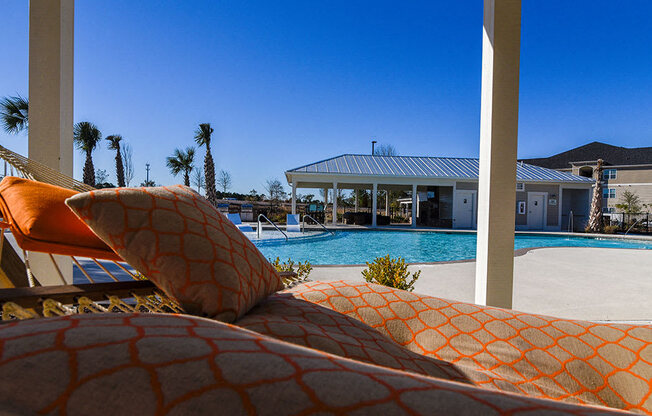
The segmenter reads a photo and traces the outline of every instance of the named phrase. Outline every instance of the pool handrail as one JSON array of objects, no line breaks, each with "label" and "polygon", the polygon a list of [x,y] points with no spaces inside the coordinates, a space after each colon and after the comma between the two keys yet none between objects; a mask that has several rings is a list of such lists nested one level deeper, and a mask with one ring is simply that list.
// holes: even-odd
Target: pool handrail
[{"label": "pool handrail", "polygon": [[282,233],[287,241],[289,239],[286,233],[283,231],[273,222],[263,214],[259,214],[258,218],[257,219],[258,223],[257,230],[257,238],[261,238],[260,237],[262,226],[261,221],[261,217],[263,218],[270,224],[278,231]]},{"label": "pool handrail", "polygon": [[318,225],[322,227],[324,230],[328,232],[332,235],[334,235],[334,232],[326,228],[323,224],[318,221],[313,217],[307,214],[304,214],[303,217],[301,231],[303,233],[305,233],[305,223],[306,217],[307,217],[312,220]]}]

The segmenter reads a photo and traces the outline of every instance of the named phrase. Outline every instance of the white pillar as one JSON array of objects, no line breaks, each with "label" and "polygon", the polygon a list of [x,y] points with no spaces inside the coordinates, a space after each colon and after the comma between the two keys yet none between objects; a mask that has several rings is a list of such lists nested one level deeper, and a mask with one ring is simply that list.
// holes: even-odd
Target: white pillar
[{"label": "white pillar", "polygon": [[417,224],[416,221],[417,217],[418,197],[417,185],[413,183],[412,190],[412,201],[411,222],[411,226],[415,229]]},{"label": "white pillar", "polygon": [[386,190],[385,193],[385,215],[387,216],[391,215],[389,213],[389,191]]},{"label": "white pillar", "polygon": [[372,193],[372,227],[376,227],[377,225],[377,184],[375,183],[373,184]]},{"label": "white pillar", "polygon": [[337,225],[337,202],[338,204],[337,197],[338,191],[338,186],[337,182],[333,182],[333,219],[332,221],[333,225]]},{"label": "white pillar", "polygon": [[516,170],[518,115],[521,0],[484,0],[484,26],[482,72],[478,214],[477,252],[475,290],[475,303],[507,308],[512,308]]},{"label": "white pillar", "polygon": [[29,5],[29,104],[28,157],[69,176],[73,175],[73,52],[74,0],[30,0]]},{"label": "white pillar", "polygon": [[293,181],[292,184],[292,214],[295,215],[296,213],[296,191],[297,185],[296,181]]},{"label": "white pillar", "polygon": [[[29,108],[28,157],[72,177],[73,173],[73,100],[74,0],[29,0]],[[43,284],[61,284],[57,270],[52,264],[48,255],[41,253],[30,253],[30,264],[36,278]],[[73,269],[71,259],[55,255],[59,269],[67,283],[72,283]]]},{"label": "white pillar", "polygon": [[358,210],[358,189],[354,189],[354,196],[355,206],[354,211],[357,212]]}]

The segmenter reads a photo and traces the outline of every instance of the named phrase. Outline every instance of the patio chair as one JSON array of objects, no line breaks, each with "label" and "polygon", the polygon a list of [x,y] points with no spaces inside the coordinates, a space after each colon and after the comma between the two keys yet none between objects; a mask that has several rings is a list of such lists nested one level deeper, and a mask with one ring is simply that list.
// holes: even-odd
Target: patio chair
[{"label": "patio chair", "polygon": [[289,232],[301,232],[300,219],[300,218],[299,214],[287,214],[286,225],[286,231]]},{"label": "patio chair", "polygon": [[227,216],[230,221],[237,226],[238,229],[243,232],[253,232],[253,228],[250,225],[242,223],[241,218],[239,213],[228,213]]}]

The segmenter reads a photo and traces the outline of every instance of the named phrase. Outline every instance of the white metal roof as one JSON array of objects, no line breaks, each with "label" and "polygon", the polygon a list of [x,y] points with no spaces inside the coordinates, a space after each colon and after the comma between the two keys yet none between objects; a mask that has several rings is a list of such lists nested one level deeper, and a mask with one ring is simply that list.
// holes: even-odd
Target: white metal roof
[{"label": "white metal roof", "polygon": [[[479,174],[479,160],[475,158],[457,158],[414,156],[388,156],[344,154],[289,170],[285,174],[300,173],[338,175],[371,176],[420,177],[428,178],[477,179]],[[518,162],[517,167],[517,181],[580,183],[593,183],[592,179],[564,172]]]}]

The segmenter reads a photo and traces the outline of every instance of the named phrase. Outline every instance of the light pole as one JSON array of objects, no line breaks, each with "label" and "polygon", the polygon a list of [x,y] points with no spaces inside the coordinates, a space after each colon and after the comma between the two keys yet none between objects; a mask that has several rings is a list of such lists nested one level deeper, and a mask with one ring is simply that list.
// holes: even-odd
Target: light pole
[{"label": "light pole", "polygon": [[150,165],[149,163],[148,163],[146,163],[146,183],[150,184],[149,183],[149,179]]}]

